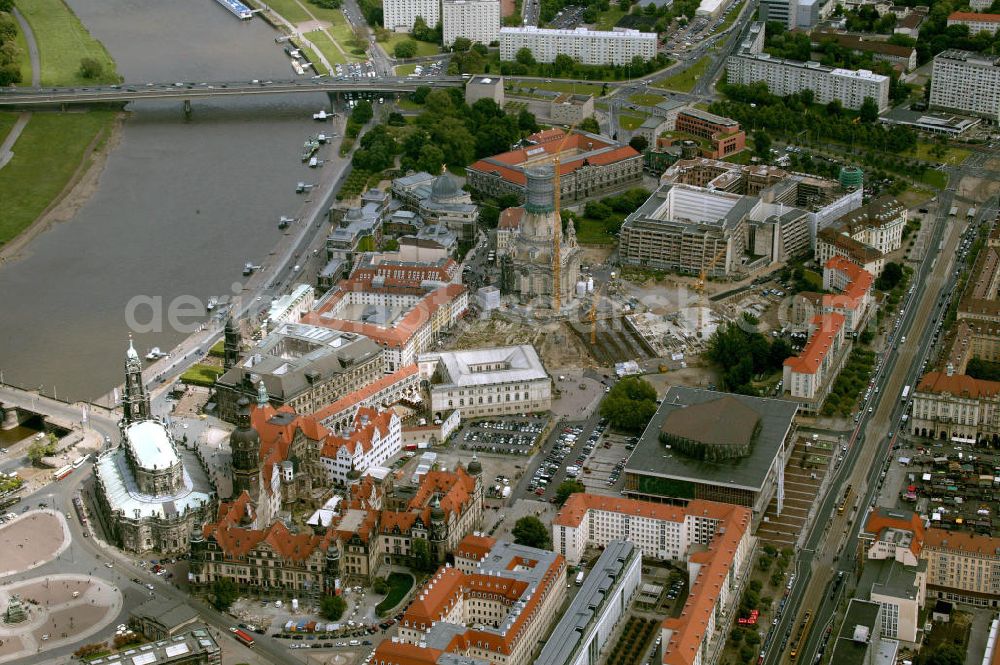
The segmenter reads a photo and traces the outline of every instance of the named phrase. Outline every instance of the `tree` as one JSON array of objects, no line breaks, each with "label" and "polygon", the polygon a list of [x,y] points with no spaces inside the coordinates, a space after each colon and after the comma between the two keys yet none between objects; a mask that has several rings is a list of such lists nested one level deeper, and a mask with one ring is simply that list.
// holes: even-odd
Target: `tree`
[{"label": "tree", "polygon": [[638,432],[645,428],[657,409],[656,394],[655,389],[647,381],[634,377],[627,377],[616,384],[605,397],[601,404],[601,415],[609,420],[614,428],[631,432]]},{"label": "tree", "polygon": [[13,11],[14,5],[14,0],[0,0],[0,12],[4,12],[9,13]]},{"label": "tree", "polygon": [[320,602],[320,613],[322,617],[330,621],[338,621],[343,615],[347,608],[347,604],[343,597],[335,595],[336,596],[324,596]]},{"label": "tree", "polygon": [[578,127],[580,131],[598,134],[600,133],[600,126],[597,120],[593,116],[588,116],[582,120]]},{"label": "tree", "polygon": [[539,129],[535,116],[525,108],[522,108],[519,112],[517,118],[518,127],[524,132],[533,133],[538,131]]},{"label": "tree", "polygon": [[965,660],[965,655],[959,647],[953,644],[946,644],[937,646],[933,649],[922,649],[915,660],[916,665],[962,665]]},{"label": "tree", "polygon": [[903,277],[903,273],[902,266],[896,262],[889,262],[885,264],[882,273],[876,281],[875,285],[879,290],[886,291],[891,291],[900,283]]},{"label": "tree", "polygon": [[419,572],[433,572],[436,568],[436,564],[433,559],[429,544],[425,538],[414,538],[411,546],[413,561],[413,567]]},{"label": "tree", "polygon": [[452,44],[451,49],[454,52],[461,52],[468,51],[472,46],[472,42],[468,38],[462,37],[457,37]]},{"label": "tree", "polygon": [[214,607],[220,611],[226,611],[238,597],[239,594],[237,586],[234,580],[228,577],[219,577],[213,583],[211,589]]},{"label": "tree", "polygon": [[428,95],[433,91],[429,86],[418,86],[415,90],[411,97],[414,102],[418,104],[424,104]]},{"label": "tree", "polygon": [[754,155],[758,157],[761,160],[766,162],[770,160],[771,152],[771,137],[761,129],[753,134],[754,148]]},{"label": "tree", "polygon": [[515,61],[520,64],[527,66],[532,66],[536,64],[536,61],[531,50],[527,47],[522,47],[515,53]]},{"label": "tree", "polygon": [[358,101],[351,113],[350,120],[359,125],[364,125],[372,119],[373,115],[373,108],[370,101],[362,99]]},{"label": "tree", "polygon": [[866,96],[859,110],[859,117],[861,122],[870,124],[876,122],[879,116],[879,112],[877,104],[873,98]]},{"label": "tree", "polygon": [[85,57],[80,60],[79,74],[86,79],[95,79],[100,77],[103,72],[103,67],[101,63],[95,59],[90,57]]},{"label": "tree", "polygon": [[517,520],[512,532],[516,544],[543,549],[547,548],[550,540],[548,529],[543,522],[536,517],[532,516],[526,516]]},{"label": "tree", "polygon": [[843,108],[841,101],[838,99],[834,99],[829,102],[826,106],[826,110],[827,114],[834,117],[838,117],[842,114]]},{"label": "tree", "polygon": [[629,142],[629,146],[631,147],[641,154],[644,153],[648,146],[648,141],[645,136],[641,135],[634,135]]},{"label": "tree", "polygon": [[556,503],[560,505],[564,504],[571,494],[585,491],[585,487],[580,481],[573,479],[562,481],[556,491]]},{"label": "tree", "polygon": [[30,461],[36,466],[42,458],[54,454],[55,450],[55,442],[46,436],[42,441],[33,441],[29,446],[27,453]]},{"label": "tree", "polygon": [[411,39],[405,39],[394,46],[394,56],[397,58],[411,58],[415,56],[417,52],[418,46],[416,41]]},{"label": "tree", "polygon": [[417,162],[417,168],[422,171],[433,174],[439,173],[444,162],[444,155],[441,149],[434,144],[428,143],[422,147]]},{"label": "tree", "polygon": [[389,587],[387,583],[384,579],[380,578],[376,578],[372,585],[372,588],[375,593],[383,595],[388,593]]}]

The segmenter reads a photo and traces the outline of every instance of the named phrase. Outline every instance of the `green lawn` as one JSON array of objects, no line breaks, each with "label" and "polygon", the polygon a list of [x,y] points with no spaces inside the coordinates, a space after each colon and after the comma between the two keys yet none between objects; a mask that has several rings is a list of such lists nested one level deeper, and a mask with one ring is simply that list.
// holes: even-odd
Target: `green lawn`
[{"label": "green lawn", "polygon": [[933,151],[937,146],[933,143],[919,140],[914,149],[903,153],[904,156],[913,157],[926,161],[933,162],[938,162],[953,165],[957,164],[965,160],[972,153],[968,149],[946,146],[942,157],[937,156]]},{"label": "green lawn", "polygon": [[14,112],[0,112],[0,144],[5,139],[16,120],[19,114]]},{"label": "green lawn", "polygon": [[942,189],[946,187],[948,179],[946,174],[940,171],[933,169],[929,169],[914,179],[918,181]]},{"label": "green lawn", "polygon": [[216,378],[222,373],[220,366],[199,363],[194,365],[181,375],[180,380],[183,382],[195,385],[210,387],[214,385]]},{"label": "green lawn", "polygon": [[[305,9],[294,0],[266,0],[266,4],[275,12],[279,14],[289,22],[295,24],[311,20]],[[314,12],[319,7],[312,6],[310,8]]]},{"label": "green lawn", "polygon": [[[396,45],[408,39],[413,39],[411,35],[403,33],[390,32],[387,40],[381,43],[385,51],[391,56]],[[421,41],[415,40],[417,45],[417,50],[416,57],[421,57],[437,55],[441,52],[439,45]]]},{"label": "green lawn", "polygon": [[633,130],[641,126],[646,119],[644,116],[638,116],[622,114],[619,117],[619,124],[622,129],[629,130]]},{"label": "green lawn", "polygon": [[330,73],[319,59],[316,53],[313,49],[306,47],[301,48],[309,62],[311,62],[314,70],[316,74],[325,74]]},{"label": "green lawn", "polygon": [[[97,136],[110,130],[115,114],[108,111],[93,111],[85,113],[35,113],[13,147],[14,157],[0,172],[0,200],[3,204],[0,214],[0,245],[10,241],[34,221],[42,212],[63,190],[80,164],[87,148]],[[5,124],[11,114],[3,114]]]},{"label": "green lawn", "polygon": [[576,83],[569,81],[552,80],[551,82],[547,81],[522,82],[521,88],[529,88],[541,89],[560,92],[566,92],[576,94],[587,94],[597,96],[601,95],[603,84],[580,83]]},{"label": "green lawn", "polygon": [[22,30],[19,27],[15,42],[21,51],[20,65],[21,77],[21,81],[20,86],[31,86],[32,82],[32,71],[29,52],[26,39]]},{"label": "green lawn", "polygon": [[691,91],[699,78],[703,75],[710,63],[710,56],[706,55],[682,72],[656,83],[655,87],[685,92]]},{"label": "green lawn", "polygon": [[314,45],[325,57],[330,64],[342,64],[348,62],[344,55],[324,32],[318,30],[310,32],[304,34],[304,37],[314,44]]},{"label": "green lawn", "polygon": [[615,238],[607,233],[603,222],[586,218],[579,218],[579,228],[577,232],[577,239],[580,244],[593,244],[601,245],[614,244]]},{"label": "green lawn", "polygon": [[[75,15],[62,0],[18,0],[18,8],[30,23],[39,47],[41,63],[41,84],[45,86],[85,86],[89,84],[116,82],[120,80],[113,61],[103,45],[92,37]],[[103,75],[98,79],[85,79],[79,75],[80,60],[85,57],[93,58],[103,65]],[[30,74],[27,80],[30,84]]]},{"label": "green lawn", "polygon": [[397,76],[406,76],[410,74],[414,73],[417,63],[412,63],[408,64],[400,65],[395,67],[395,72]]},{"label": "green lawn", "polygon": [[382,616],[396,607],[402,600],[412,587],[414,582],[413,577],[408,574],[392,572],[387,579],[390,588],[386,598],[376,606],[376,611],[379,616]]},{"label": "green lawn", "polygon": [[733,7],[732,11],[727,15],[723,23],[715,32],[720,33],[729,28],[735,21],[740,14],[746,1],[744,0]]},{"label": "green lawn", "polygon": [[594,25],[593,29],[598,30],[611,30],[626,13],[619,8],[616,4],[612,4],[608,10],[600,13],[597,20]]},{"label": "green lawn", "polygon": [[396,103],[399,108],[403,110],[415,112],[421,112],[424,110],[424,106],[415,102],[406,95],[403,95]]},{"label": "green lawn", "polygon": [[632,95],[629,99],[632,103],[644,106],[653,106],[665,100],[665,96],[647,93],[639,93],[641,94]]}]

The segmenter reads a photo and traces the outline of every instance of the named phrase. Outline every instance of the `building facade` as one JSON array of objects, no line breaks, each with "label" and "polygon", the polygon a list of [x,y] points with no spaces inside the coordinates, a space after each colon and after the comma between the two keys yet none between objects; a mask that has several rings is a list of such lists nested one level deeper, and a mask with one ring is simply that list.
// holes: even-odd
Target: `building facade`
[{"label": "building facade", "polygon": [[635,56],[649,61],[656,57],[657,34],[641,32],[633,29],[619,28],[609,31],[596,31],[581,27],[570,30],[539,28],[531,25],[522,27],[504,27],[500,29],[500,56],[502,61],[514,61],[518,51],[523,48],[529,49],[537,62],[553,63],[557,55],[568,55],[581,64],[596,65],[625,65],[630,63]]},{"label": "building facade", "polygon": [[955,373],[950,369],[945,372],[929,372],[922,377],[914,390],[911,421],[913,435],[958,443],[1000,442],[1000,382],[977,379],[967,375]]},{"label": "building facade", "polygon": [[950,531],[937,528],[928,528],[925,533],[922,556],[927,563],[927,593],[933,597],[976,606],[995,608],[1000,607],[1000,539],[984,535]]},{"label": "building facade", "polygon": [[846,358],[850,345],[845,336],[845,318],[838,313],[818,314],[812,322],[808,341],[799,354],[785,360],[783,367],[783,388],[791,398],[799,401],[807,411],[818,412]]},{"label": "building facade", "polygon": [[[787,96],[808,88],[813,91],[816,103],[825,104],[837,100],[847,109],[858,110],[866,98],[871,98],[876,104],[880,112],[888,110],[890,80],[887,76],[876,74],[868,70],[853,70],[827,67],[814,62],[802,62],[773,57],[757,49],[755,40],[749,39],[726,61],[727,81],[732,84],[745,85],[764,81],[771,93],[780,96]],[[763,33],[763,24],[759,30]]]},{"label": "building facade", "polygon": [[386,29],[398,32],[412,32],[417,16],[421,17],[429,28],[437,26],[441,19],[441,0],[386,0],[383,4],[383,24]]},{"label": "building facade", "polygon": [[443,43],[445,47],[450,47],[459,36],[474,42],[488,46],[499,40],[501,21],[501,0],[441,0],[441,8]]},{"label": "building facade", "polygon": [[327,436],[319,455],[319,463],[326,473],[325,480],[330,484],[345,486],[355,477],[370,467],[381,466],[391,457],[402,450],[401,420],[395,412],[390,410],[380,412],[372,408],[358,408],[355,414],[352,428],[337,435]]},{"label": "building facade", "polygon": [[947,19],[947,26],[963,25],[968,27],[970,35],[976,35],[981,32],[985,32],[994,37],[1000,27],[1000,14],[995,14],[972,12],[963,12],[957,11],[951,13]]},{"label": "building facade", "polygon": [[675,131],[687,133],[711,141],[711,154],[705,156],[714,159],[722,159],[741,151],[745,148],[746,137],[744,132],[737,121],[705,111],[691,107],[685,109],[678,113],[675,123]]},{"label": "building facade", "polygon": [[932,108],[954,111],[984,118],[993,123],[1000,122],[1000,57],[983,55],[968,51],[949,49],[936,55],[933,62],[932,77],[934,84],[931,88],[929,103]]},{"label": "building facade", "polygon": [[873,310],[872,286],[874,282],[872,274],[841,256],[833,256],[823,264],[823,280],[824,290],[833,292],[822,295],[821,305],[823,314],[836,313],[844,317],[846,333],[858,334],[867,323],[868,317]]},{"label": "building facade", "polygon": [[428,383],[431,400],[431,410],[435,413],[445,413],[458,409],[463,419],[530,412],[550,411],[552,382],[533,347],[529,345],[520,346],[488,348],[463,351],[426,353],[417,357],[421,380]]}]

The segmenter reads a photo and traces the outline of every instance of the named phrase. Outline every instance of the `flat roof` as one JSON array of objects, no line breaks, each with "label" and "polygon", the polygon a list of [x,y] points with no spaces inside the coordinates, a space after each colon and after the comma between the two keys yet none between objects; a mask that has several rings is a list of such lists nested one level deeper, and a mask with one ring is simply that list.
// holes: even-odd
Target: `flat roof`
[{"label": "flat roof", "polygon": [[125,437],[139,467],[146,469],[164,469],[175,465],[179,460],[166,428],[163,424],[155,420],[145,420],[130,424],[125,429]]},{"label": "flat roof", "polygon": [[[625,468],[627,473],[681,480],[760,491],[782,443],[789,434],[798,407],[794,402],[733,394],[674,385],[667,393],[658,409],[644,431]],[[761,430],[748,457],[718,461],[704,461],[686,457],[671,449],[666,449],[659,439],[659,434],[664,421],[671,412],[688,406],[718,400],[725,397],[732,397],[758,414],[761,420]]]},{"label": "flat roof", "polygon": [[418,363],[437,361],[438,367],[443,379],[441,383],[432,383],[432,389],[446,388],[450,386],[461,387],[532,381],[549,378],[533,346],[529,345],[516,346],[485,348],[460,351],[449,351],[420,354],[417,358]]}]

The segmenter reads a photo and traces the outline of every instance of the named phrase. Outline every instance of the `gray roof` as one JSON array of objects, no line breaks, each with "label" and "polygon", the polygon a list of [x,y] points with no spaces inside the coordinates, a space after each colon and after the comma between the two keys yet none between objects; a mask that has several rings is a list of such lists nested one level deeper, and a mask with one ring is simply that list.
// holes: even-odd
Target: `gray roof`
[{"label": "gray roof", "polygon": [[669,413],[687,406],[714,401],[727,394],[708,390],[678,386],[673,386],[668,392],[641,437],[626,466],[627,473],[743,488],[759,492],[784,440],[790,433],[797,406],[794,402],[741,395],[729,395],[758,414],[761,420],[761,431],[749,457],[716,461],[701,461],[688,458],[666,448],[659,440],[660,428]]},{"label": "gray roof", "polygon": [[404,187],[412,187],[421,184],[428,183],[434,179],[434,176],[426,172],[417,172],[395,179],[392,184]]},{"label": "gray roof", "polygon": [[572,662],[579,649],[586,644],[584,639],[594,626],[595,620],[602,615],[607,600],[614,595],[614,589],[624,580],[621,576],[638,552],[630,542],[614,541],[609,542],[567,610],[547,640],[534,665],[564,665]]},{"label": "gray roof", "polygon": [[[880,665],[891,665],[896,659],[885,661],[881,658],[884,644],[898,644],[893,641],[873,638],[880,633],[880,604],[854,598],[850,600],[846,614],[834,644],[831,662],[840,665],[866,665],[873,663]],[[867,641],[855,639],[856,629],[860,626],[868,629]],[[866,657],[870,650],[875,650],[879,657],[873,658]]]},{"label": "gray roof", "polygon": [[869,597],[870,592],[886,596],[910,600],[915,600],[917,596],[916,579],[918,571],[918,566],[909,567],[892,559],[879,560],[871,559],[866,561],[857,587],[859,596]]},{"label": "gray roof", "polygon": [[95,665],[163,665],[175,662],[217,662],[221,657],[220,647],[204,625],[197,625],[190,631],[169,638],[120,651],[112,656],[95,659],[89,662]]},{"label": "gray roof", "polygon": [[[532,345],[520,345],[518,346],[484,348],[462,351],[451,351],[421,354],[418,358],[418,362],[438,361],[437,369],[441,380],[435,387],[487,385],[502,383],[532,381],[549,377]],[[500,363],[507,365],[505,369],[474,371],[472,366]]]},{"label": "gray roof", "polygon": [[166,427],[160,422],[156,420],[145,420],[129,424],[124,431],[126,443],[131,449],[139,467],[152,470],[168,468],[176,464],[179,460],[169,433]]},{"label": "gray roof", "polygon": [[172,631],[189,623],[196,621],[198,617],[198,613],[184,601],[171,600],[164,598],[156,597],[144,603],[131,612],[132,616],[154,621],[168,630]]},{"label": "gray roof", "polygon": [[181,460],[183,471],[183,481],[181,489],[174,495],[151,496],[140,492],[122,446],[118,446],[100,455],[94,465],[95,473],[103,485],[108,503],[112,512],[121,510],[130,520],[138,510],[140,518],[171,517],[182,514],[189,510],[196,510],[212,502],[214,494],[211,483],[192,451],[181,451]]},{"label": "gray roof", "polygon": [[[741,221],[749,217],[760,201],[758,197],[728,193],[682,184],[673,184],[667,183],[657,188],[643,204],[626,218],[624,225],[637,228],[648,228],[665,231],[671,229],[677,232],[700,233],[717,233],[723,236],[733,231]],[[675,213],[683,207],[670,204],[677,196],[688,197],[705,197],[703,201],[718,201],[721,207],[727,208],[721,216],[713,214],[710,219],[688,219]]]}]

